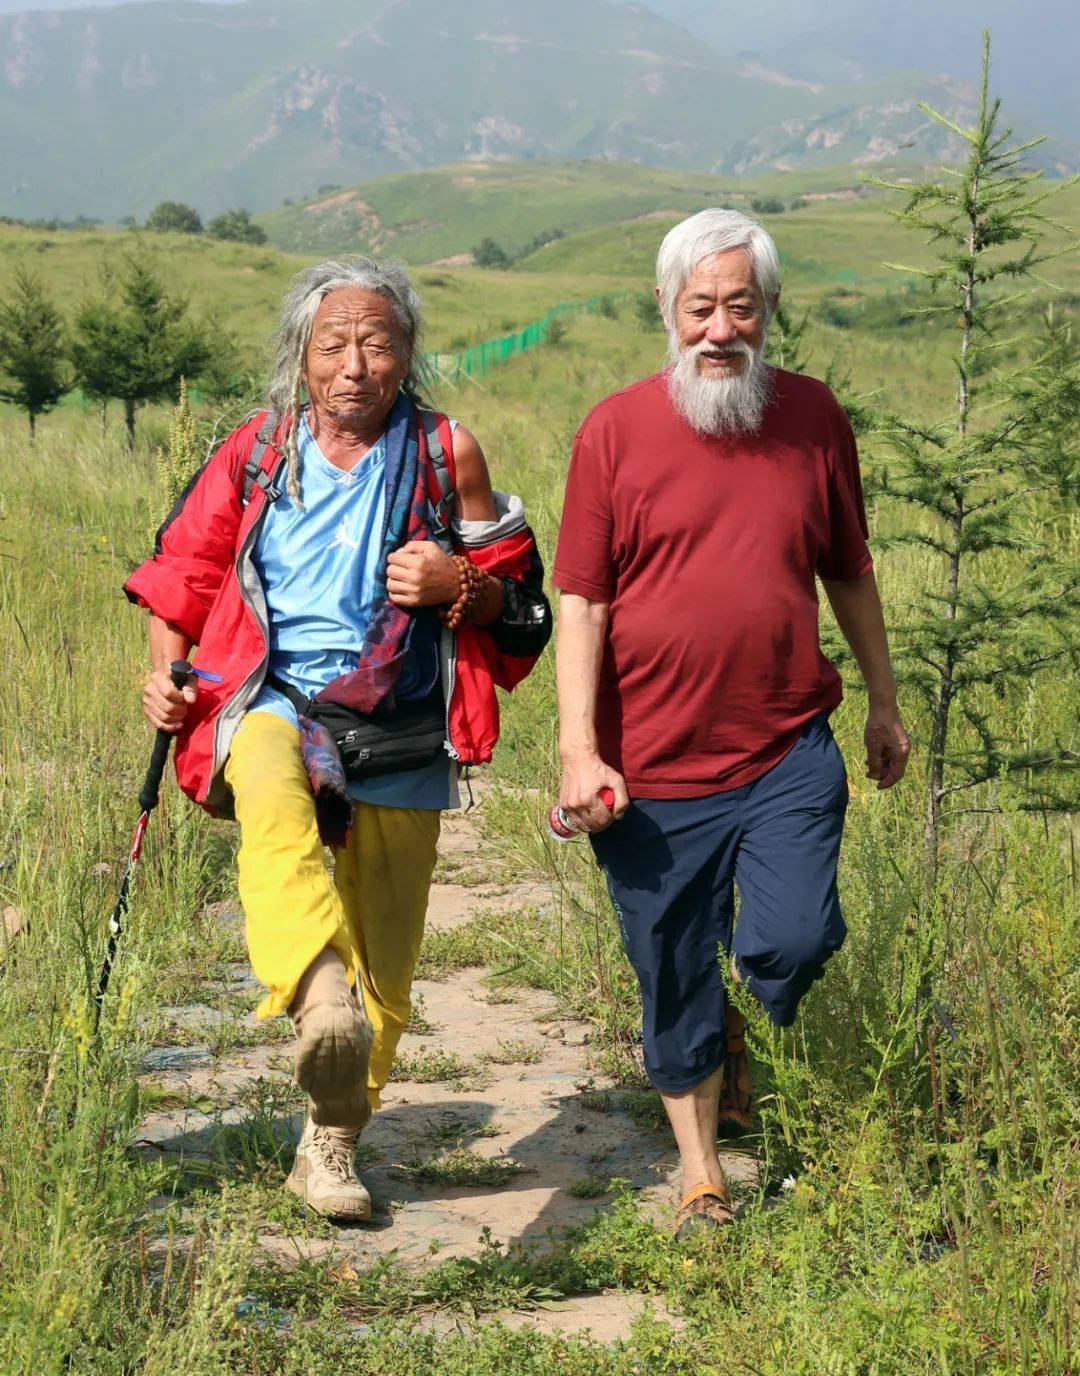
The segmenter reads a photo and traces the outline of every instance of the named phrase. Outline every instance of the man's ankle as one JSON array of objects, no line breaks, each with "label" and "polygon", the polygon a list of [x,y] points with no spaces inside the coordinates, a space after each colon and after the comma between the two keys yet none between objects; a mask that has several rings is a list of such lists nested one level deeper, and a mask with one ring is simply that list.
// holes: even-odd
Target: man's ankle
[{"label": "man's ankle", "polygon": [[727,1186],[726,1177],[718,1162],[707,1167],[689,1171],[684,1168],[681,1179],[681,1189],[683,1196],[699,1186],[706,1184],[713,1185],[726,1190]]}]

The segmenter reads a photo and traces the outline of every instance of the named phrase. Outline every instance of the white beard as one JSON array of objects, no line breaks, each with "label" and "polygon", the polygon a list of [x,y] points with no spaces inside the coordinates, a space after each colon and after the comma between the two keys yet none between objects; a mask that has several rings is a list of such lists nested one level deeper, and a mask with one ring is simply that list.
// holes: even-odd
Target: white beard
[{"label": "white beard", "polygon": [[668,372],[669,393],[677,411],[693,430],[703,436],[753,434],[760,428],[763,412],[772,395],[772,369],[765,363],[764,344],[756,351],[744,341],[738,340],[726,347],[726,351],[744,357],[747,363],[739,373],[720,376],[701,375],[697,363],[701,354],[714,348],[705,341],[683,348],[673,332],[669,334],[669,355],[671,366]]}]

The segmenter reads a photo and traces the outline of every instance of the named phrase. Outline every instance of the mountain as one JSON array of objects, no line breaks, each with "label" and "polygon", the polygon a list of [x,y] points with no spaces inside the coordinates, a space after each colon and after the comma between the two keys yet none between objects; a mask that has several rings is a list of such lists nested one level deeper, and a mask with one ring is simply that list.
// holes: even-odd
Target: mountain
[{"label": "mountain", "polygon": [[[891,157],[906,146],[922,162],[943,153],[947,142],[914,109],[914,97],[930,91],[896,79],[844,89],[780,75],[720,54],[644,5],[594,0],[554,0],[513,9],[501,0],[253,0],[228,6],[161,0],[100,9],[26,12],[0,18],[0,212],[20,217],[141,214],[163,197],[190,201],[205,215],[237,203],[258,210],[309,196],[320,187],[466,160],[578,158],[620,159],[673,168],[726,171]],[[956,116],[970,109],[970,91],[953,85],[934,92]]]},{"label": "mountain", "polygon": [[993,49],[993,88],[1002,97],[1011,120],[1050,136],[1049,165],[1070,158],[1080,136],[1080,95],[1075,74],[1080,55],[1074,0],[1032,0],[1022,6],[1011,0],[910,0],[900,7],[859,0],[757,0],[751,5],[724,4],[719,0],[647,0],[654,11],[694,33],[721,54],[742,59],[745,70],[770,71],[780,78],[809,81],[829,87],[881,82],[908,73],[945,78],[956,84],[974,85],[979,77],[982,29],[991,30]]}]

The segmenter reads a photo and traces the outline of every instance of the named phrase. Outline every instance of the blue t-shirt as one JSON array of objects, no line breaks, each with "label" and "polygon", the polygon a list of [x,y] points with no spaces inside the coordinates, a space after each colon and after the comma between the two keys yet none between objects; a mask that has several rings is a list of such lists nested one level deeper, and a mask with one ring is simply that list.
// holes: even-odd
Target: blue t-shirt
[{"label": "blue t-shirt", "polygon": [[[310,697],[338,676],[355,668],[371,614],[374,580],[385,515],[385,446],[382,438],[350,471],[342,471],[326,460],[303,417],[297,437],[302,464],[303,508],[298,507],[286,491],[269,507],[252,556],[264,589],[269,617],[269,671]],[[456,768],[448,756],[423,769],[392,774],[350,784],[350,792],[357,800],[394,807],[441,809],[458,805]],[[404,664],[395,690],[401,698],[424,696],[438,678],[438,627],[433,617],[425,617],[415,626],[411,651]],[[297,711],[284,695],[265,684],[248,710],[272,712],[295,724]]]}]

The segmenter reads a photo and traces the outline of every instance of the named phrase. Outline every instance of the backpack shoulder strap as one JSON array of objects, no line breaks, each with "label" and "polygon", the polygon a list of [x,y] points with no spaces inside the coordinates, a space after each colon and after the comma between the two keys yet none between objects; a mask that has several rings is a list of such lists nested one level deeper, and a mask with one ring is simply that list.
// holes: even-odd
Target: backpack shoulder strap
[{"label": "backpack shoulder strap", "polygon": [[452,428],[447,417],[437,412],[418,408],[420,432],[421,459],[426,461],[428,493],[435,513],[434,536],[437,542],[446,549],[450,548],[450,525],[452,508],[456,496]]},{"label": "backpack shoulder strap", "polygon": [[284,456],[273,443],[278,426],[278,417],[274,412],[268,411],[256,434],[255,441],[242,470],[241,503],[244,508],[248,506],[256,486],[262,488],[268,502],[274,502],[282,493],[278,483],[285,461]]}]

